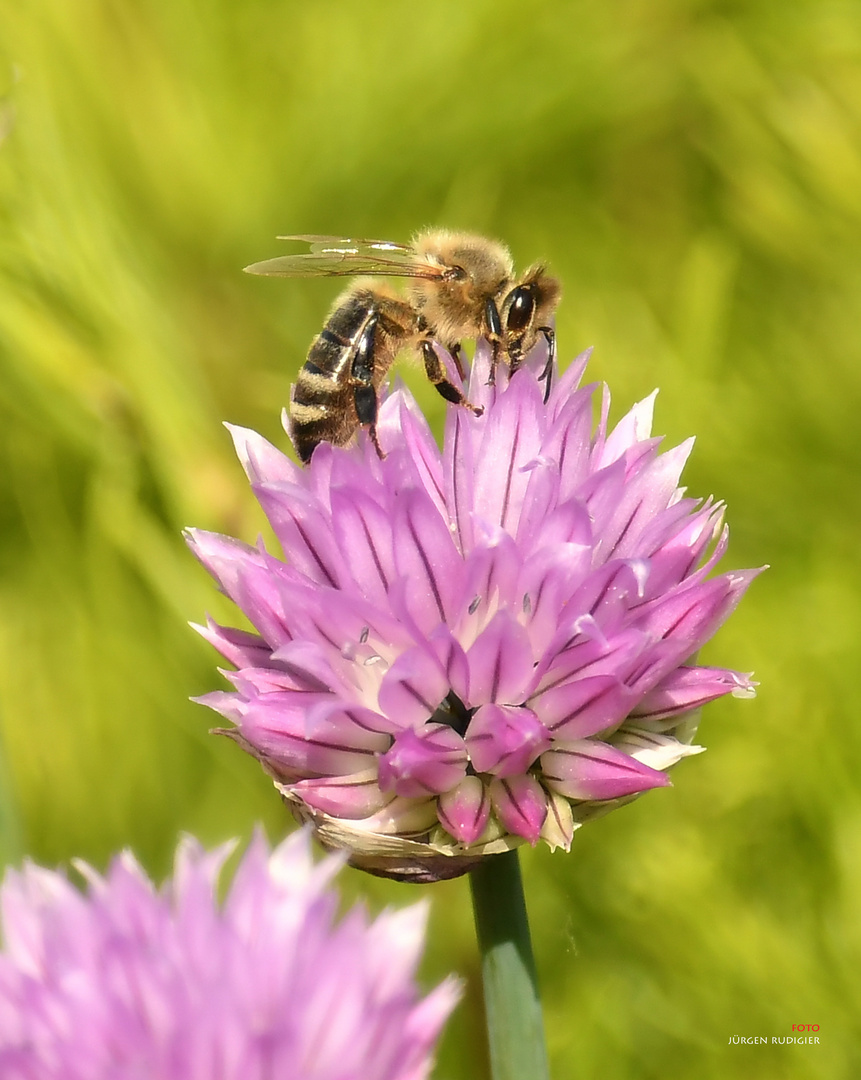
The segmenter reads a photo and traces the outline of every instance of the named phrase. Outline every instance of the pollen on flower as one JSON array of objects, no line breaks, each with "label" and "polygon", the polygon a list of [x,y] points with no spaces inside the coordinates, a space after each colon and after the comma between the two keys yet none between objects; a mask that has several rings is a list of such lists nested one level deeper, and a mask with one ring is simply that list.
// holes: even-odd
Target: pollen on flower
[{"label": "pollen on flower", "polygon": [[382,404],[377,429],[384,460],[364,435],[345,449],[320,444],[302,469],[251,430],[231,428],[241,461],[282,548],[283,558],[214,534],[190,531],[191,549],[256,628],[250,635],[210,622],[199,630],[235,667],[232,690],[200,698],[236,725],[226,732],[260,760],[299,819],[311,821],[325,845],[348,848],[353,862],[373,871],[422,881],[462,873],[479,857],[539,839],[567,849],[579,824],[668,781],[666,770],[692,751],[695,709],[721,695],[752,696],[754,683],[739,671],[699,666],[692,658],[732,611],[758,571],[716,572],[728,544],[723,504],[689,497],[678,482],[694,441],[663,451],[651,432],[653,393],[609,430],[606,390],[597,427],[591,419],[595,386],[582,385],[586,354],[557,378],[545,402],[546,347],[541,344],[513,375],[501,366],[489,385],[490,349],[478,343],[467,394],[483,415],[452,405],[440,450],[409,391],[399,387]]}]

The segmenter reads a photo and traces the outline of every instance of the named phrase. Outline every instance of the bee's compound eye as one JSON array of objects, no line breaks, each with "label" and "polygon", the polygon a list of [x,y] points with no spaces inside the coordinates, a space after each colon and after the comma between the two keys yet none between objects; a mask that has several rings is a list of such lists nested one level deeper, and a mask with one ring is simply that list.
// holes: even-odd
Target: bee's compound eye
[{"label": "bee's compound eye", "polygon": [[505,317],[506,327],[508,331],[516,333],[526,330],[531,323],[535,312],[535,302],[534,291],[531,286],[517,286],[509,295]]}]

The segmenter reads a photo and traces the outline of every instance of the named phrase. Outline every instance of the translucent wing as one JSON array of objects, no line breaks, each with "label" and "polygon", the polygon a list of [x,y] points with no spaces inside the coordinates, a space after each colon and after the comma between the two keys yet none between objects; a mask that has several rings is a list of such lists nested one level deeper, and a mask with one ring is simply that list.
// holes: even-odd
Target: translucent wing
[{"label": "translucent wing", "polygon": [[307,244],[309,251],[278,257],[253,264],[245,268],[247,273],[275,276],[345,276],[368,275],[435,278],[445,275],[445,268],[432,265],[417,255],[413,248],[382,240],[344,238],[312,234],[296,234],[277,238]]}]

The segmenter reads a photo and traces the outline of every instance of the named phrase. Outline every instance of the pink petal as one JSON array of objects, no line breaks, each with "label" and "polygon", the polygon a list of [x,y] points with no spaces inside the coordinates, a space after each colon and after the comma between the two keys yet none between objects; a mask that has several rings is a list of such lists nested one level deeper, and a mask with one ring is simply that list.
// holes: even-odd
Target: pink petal
[{"label": "pink petal", "polygon": [[643,551],[640,542],[643,531],[661,511],[666,510],[677,491],[680,474],[693,446],[693,438],[650,461],[640,470],[635,478],[628,477],[622,494],[612,514],[604,524],[602,531],[600,554],[603,559],[618,558],[634,558]]},{"label": "pink petal", "polygon": [[397,658],[383,677],[379,692],[379,708],[401,727],[416,727],[429,720],[447,694],[449,687],[446,676],[437,659],[422,647],[417,646],[403,653]]},{"label": "pink petal", "polygon": [[635,707],[631,715],[644,719],[655,720],[673,717],[692,710],[729,693],[739,697],[752,697],[755,693],[755,685],[747,675],[730,670],[710,667],[680,667],[673,671]]},{"label": "pink petal", "polygon": [[334,776],[341,776],[363,771],[371,767],[379,750],[389,742],[388,738],[338,723],[321,720],[309,729],[308,717],[303,709],[287,708],[279,701],[267,700],[280,695],[268,695],[248,703],[239,725],[240,731],[250,744],[267,756],[301,773]]},{"label": "pink petal", "polygon": [[381,810],[391,799],[391,795],[384,795],[379,787],[376,766],[359,773],[338,777],[326,777],[303,780],[287,786],[309,807],[337,817],[349,819],[362,819]]},{"label": "pink petal", "polygon": [[519,598],[522,611],[519,620],[527,629],[534,659],[538,660],[545,655],[555,637],[563,610],[569,605],[572,594],[588,566],[592,548],[580,545],[559,543],[549,547],[543,547],[522,563],[515,594]]},{"label": "pink petal", "polygon": [[272,444],[253,430],[239,426],[224,423],[233,440],[236,453],[252,485],[263,483],[286,483],[304,485],[303,471]]},{"label": "pink petal", "polygon": [[444,482],[441,452],[426,420],[411,394],[402,393],[399,400],[399,416],[404,452],[404,461],[407,465],[410,487],[419,483],[444,519],[449,516],[444,493]]},{"label": "pink petal", "polygon": [[301,486],[281,483],[257,485],[254,489],[260,503],[283,549],[286,561],[313,582],[336,587],[340,581],[341,556],[333,536],[330,516],[318,500]]},{"label": "pink petal", "polygon": [[531,775],[520,775],[502,779],[494,779],[490,785],[490,794],[495,814],[505,829],[512,834],[521,836],[534,845],[540,837],[541,829],[547,815],[548,805],[547,794],[539,782]]},{"label": "pink petal", "polygon": [[592,521],[592,529],[597,553],[595,562],[604,561],[606,554],[601,558],[601,549],[607,546],[603,542],[603,538],[615,512],[625,493],[626,467],[624,459],[620,459],[598,471],[591,473],[577,491],[576,495],[584,503]]},{"label": "pink petal", "polygon": [[404,597],[407,608],[419,627],[427,634],[439,623],[449,621],[459,606],[462,595],[463,563],[455,547],[448,527],[426,495],[416,490],[397,492],[393,525],[393,545],[395,562],[399,573],[410,585]]},{"label": "pink petal", "polygon": [[636,404],[631,409],[618,423],[614,429],[606,438],[600,456],[593,464],[593,468],[602,468],[622,457],[625,451],[637,443],[649,439],[652,425],[655,401],[658,391],[654,390],[651,394]]},{"label": "pink petal", "polygon": [[557,498],[561,502],[568,501],[577,493],[589,475],[592,434],[592,402],[594,387],[583,387],[571,395],[558,410],[553,423],[541,447],[541,457],[556,460],[560,478]]},{"label": "pink petal", "polygon": [[308,737],[325,736],[339,736],[343,741],[356,748],[382,753],[390,745],[392,736],[399,730],[385,717],[378,712],[356,705],[349,704],[337,699],[330,698],[324,701],[306,703],[300,706],[304,721],[295,731]]},{"label": "pink petal", "polygon": [[557,505],[559,489],[559,474],[556,462],[543,456],[532,463],[523,495],[516,535],[519,548],[526,554],[530,554],[537,548],[536,537],[545,521]]},{"label": "pink petal", "polygon": [[[280,579],[268,555],[237,540],[201,530],[186,530],[186,539],[193,553],[216,580],[226,595],[241,608],[266,641],[276,645],[290,639],[289,619],[281,599]],[[282,567],[286,576],[292,573],[287,567]]]},{"label": "pink petal", "polygon": [[639,613],[639,625],[656,639],[664,639],[678,646],[680,660],[688,656],[713,635],[737,605],[750,583],[762,571],[754,570],[731,572],[695,585],[683,585],[660,598],[643,606]]},{"label": "pink petal", "polygon": [[480,707],[471,717],[466,736],[466,743],[472,766],[479,773],[490,772],[500,777],[507,777],[526,772],[539,755],[551,746],[551,741],[548,731],[531,709],[488,704]]},{"label": "pink petal", "polygon": [[569,798],[580,800],[602,800],[619,798],[655,787],[669,785],[670,781],[663,773],[642,764],[626,754],[600,741],[586,739],[557,744],[541,757],[542,774],[545,781],[552,789]]},{"label": "pink petal", "polygon": [[463,702],[468,701],[469,691],[469,665],[465,651],[446,625],[441,624],[428,636],[427,645],[436,657],[445,675],[446,681],[452,692]]},{"label": "pink petal", "polygon": [[569,365],[565,372],[556,378],[553,383],[548,407],[554,422],[561,411],[577,392],[593,349],[589,347],[578,355]]},{"label": "pink petal", "polygon": [[537,683],[537,687],[530,696],[530,704],[534,704],[538,696],[564,683],[594,675],[610,674],[624,680],[635,667],[641,662],[649,638],[639,629],[631,628],[608,637],[601,634],[587,616],[582,619],[582,633],[576,633],[577,625],[563,628],[563,637],[575,631],[570,639],[571,644],[555,653],[552,648],[548,650],[549,659],[545,659],[536,669],[533,684]]},{"label": "pink petal", "polygon": [[523,499],[529,483],[532,464],[539,454],[546,418],[538,384],[528,371],[516,372],[495,407],[487,416],[484,434],[475,458],[474,507],[476,514],[489,524],[502,526],[512,536],[516,535]]},{"label": "pink petal", "polygon": [[191,623],[191,627],[215,648],[231,663],[238,668],[262,665],[268,660],[271,654],[271,649],[259,635],[230,627],[223,627],[208,617],[206,627]]},{"label": "pink petal", "polygon": [[364,595],[377,604],[384,605],[389,588],[396,575],[390,518],[384,509],[361,489],[342,488],[331,492],[333,535],[341,557],[349,572],[350,577]]},{"label": "pink petal", "polygon": [[280,662],[281,669],[287,671],[296,681],[296,685],[305,690],[314,692],[327,691],[344,691],[348,693],[352,688],[341,672],[333,664],[341,659],[333,650],[319,643],[306,640],[290,641],[273,653],[273,659]]},{"label": "pink petal", "polygon": [[373,446],[369,443],[363,446],[369,453],[362,452],[362,448],[356,446],[349,449],[337,448],[327,445],[315,451],[311,465],[305,469],[309,488],[324,508],[331,509],[330,494],[335,491],[359,490],[378,502],[384,501],[386,496],[386,486],[380,461]]},{"label": "pink petal", "polygon": [[476,541],[464,564],[464,577],[458,615],[455,621],[456,634],[462,642],[469,643],[474,640],[477,630],[486,625],[490,614],[502,606],[510,605],[515,602],[517,581],[521,566],[521,559],[514,540],[501,528],[482,528],[476,529]]},{"label": "pink petal", "polygon": [[576,498],[572,498],[556,506],[539,525],[533,539],[534,550],[538,551],[546,547],[554,547],[560,544],[581,546],[589,550],[589,565],[591,565],[591,553],[593,542],[592,520],[582,501]]},{"label": "pink petal", "polygon": [[483,782],[476,776],[469,775],[465,777],[457,786],[441,794],[439,798],[438,809],[439,820],[445,829],[459,842],[465,844],[472,844],[481,836],[488,822],[491,805],[488,792]]},{"label": "pink petal", "polygon": [[[682,500],[655,519],[651,528],[644,531],[641,542],[645,551],[649,553],[650,572],[647,584],[647,599],[653,599],[680,583],[695,569],[709,546],[720,532],[723,515],[723,506],[707,504],[692,514],[688,500]],[[726,529],[723,537],[717,540],[718,560],[726,549]]]},{"label": "pink petal", "polygon": [[452,728],[444,724],[430,723],[418,729],[406,729],[397,735],[392,746],[379,760],[379,781],[381,789],[408,798],[417,798],[428,795],[437,795],[457,785],[465,777],[467,755],[463,740]]},{"label": "pink petal", "polygon": [[474,707],[489,702],[512,704],[521,703],[533,672],[533,664],[528,635],[525,629],[517,623],[508,611],[500,610],[494,617],[469,650],[467,654],[470,672],[469,686],[470,690],[469,705]]},{"label": "pink petal", "polygon": [[613,560],[593,571],[571,597],[569,610],[590,614],[605,633],[616,631],[623,625],[630,610],[643,602],[648,574],[648,562],[644,560]]},{"label": "pink petal", "polygon": [[623,721],[636,700],[635,694],[617,677],[612,675],[597,675],[578,678],[558,685],[530,699],[530,704],[555,740],[581,739],[615,727]]},{"label": "pink petal", "polygon": [[446,503],[452,520],[456,527],[456,535],[460,551],[465,555],[471,551],[473,543],[473,532],[472,509],[474,505],[474,485],[475,473],[474,466],[475,444],[473,436],[474,419],[463,409],[453,409],[448,412],[443,457]]}]

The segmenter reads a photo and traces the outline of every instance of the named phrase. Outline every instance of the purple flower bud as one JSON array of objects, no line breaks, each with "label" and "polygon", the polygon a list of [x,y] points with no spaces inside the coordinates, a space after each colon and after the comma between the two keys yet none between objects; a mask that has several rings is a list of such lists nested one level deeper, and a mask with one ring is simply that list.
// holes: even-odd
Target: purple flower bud
[{"label": "purple flower bud", "polygon": [[467,845],[474,843],[484,831],[487,825],[491,808],[488,787],[478,776],[466,776],[458,785],[443,793],[439,798],[438,815],[443,827],[460,843]]},{"label": "purple flower bud", "polygon": [[414,979],[424,936],[426,905],[385,913],[372,922],[360,907],[337,919],[338,898],[329,883],[343,860],[335,855],[316,865],[310,855],[307,835],[294,834],[271,853],[259,834],[241,860],[222,904],[215,899],[220,874],[233,844],[208,853],[188,838],[178,848],[173,879],[157,891],[129,852],[116,857],[103,878],[86,864],[75,864],[89,887],[85,896],[62,875],[29,864],[20,872],[8,871],[0,892],[3,949],[0,953],[0,1076],[11,1080],[107,1080],[119,1077],[145,1077],[157,1080],[288,1078],[306,1080],[422,1080],[430,1070],[433,1045],[460,992],[451,978],[421,999]]},{"label": "purple flower bud", "polygon": [[428,795],[440,795],[454,788],[466,776],[467,753],[463,738],[446,724],[426,723],[417,729],[408,728],[396,735],[391,746],[379,759],[379,784],[383,792],[393,791],[402,796],[421,797]]},{"label": "purple flower bud", "polygon": [[502,777],[525,774],[539,755],[551,745],[550,732],[531,709],[523,707],[500,706],[491,703],[479,707],[472,716],[467,734],[466,744],[473,768],[479,773],[487,773]]},{"label": "purple flower bud", "polygon": [[490,784],[489,789],[494,810],[503,826],[511,833],[523,837],[534,845],[537,841],[548,811],[548,803],[546,789],[534,776],[524,773],[504,779],[494,779]]}]

